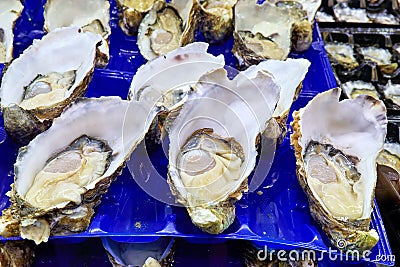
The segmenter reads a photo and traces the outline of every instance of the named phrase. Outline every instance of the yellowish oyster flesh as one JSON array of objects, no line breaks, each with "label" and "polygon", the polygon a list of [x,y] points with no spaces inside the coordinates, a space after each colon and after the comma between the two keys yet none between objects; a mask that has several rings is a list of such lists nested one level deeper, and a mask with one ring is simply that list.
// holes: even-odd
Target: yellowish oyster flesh
[{"label": "yellowish oyster flesh", "polygon": [[318,196],[333,216],[338,217],[347,217],[353,220],[361,217],[363,212],[364,196],[361,190],[354,184],[360,179],[360,175],[355,168],[353,164],[345,155],[331,147],[318,144],[313,144],[308,148],[311,152],[307,153],[305,158],[306,166],[306,170],[310,187]]},{"label": "yellowish oyster flesh", "polygon": [[25,197],[26,201],[33,206],[44,209],[50,208],[60,203],[67,203],[71,201],[77,204],[81,204],[81,196],[84,192],[85,185],[89,184],[102,176],[107,169],[111,152],[102,141],[95,140],[85,136],[83,136],[71,144],[71,146],[64,151],[59,153],[49,160],[42,170],[37,173],[32,184]]},{"label": "yellowish oyster flesh", "polygon": [[44,75],[38,75],[25,89],[24,100],[20,103],[20,107],[26,110],[34,109],[38,107],[45,106],[49,106],[57,103],[63,100],[67,91],[69,90],[75,81],[76,74],[75,76],[76,71],[73,70],[62,73],[54,72]]}]

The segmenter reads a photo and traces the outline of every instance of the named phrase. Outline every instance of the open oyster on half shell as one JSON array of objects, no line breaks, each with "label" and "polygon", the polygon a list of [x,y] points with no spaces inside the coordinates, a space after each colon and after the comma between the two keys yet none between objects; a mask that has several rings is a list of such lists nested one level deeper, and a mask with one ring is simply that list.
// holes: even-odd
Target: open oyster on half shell
[{"label": "open oyster on half shell", "polygon": [[181,111],[170,128],[169,135],[169,159],[168,180],[172,193],[176,196],[178,201],[186,207],[193,223],[203,231],[213,234],[221,233],[231,225],[235,218],[235,207],[234,203],[242,197],[242,193],[248,189],[247,179],[255,166],[257,153],[256,143],[260,134],[265,130],[267,123],[271,119],[279,98],[280,87],[273,79],[271,75],[261,69],[256,72],[241,72],[232,80],[228,80],[226,69],[217,69],[203,76],[196,85],[196,93],[190,94]]},{"label": "open oyster on half shell", "polygon": [[208,42],[215,43],[223,41],[226,37],[232,33],[233,27],[233,10],[237,0],[230,0],[226,1],[220,0],[195,0],[199,2],[201,23],[200,24],[200,29],[202,33]]},{"label": "open oyster on half shell", "polygon": [[376,63],[381,72],[385,74],[392,74],[398,67],[398,63],[396,62],[392,62],[392,54],[387,49],[375,47],[369,46],[371,47],[362,47],[359,49],[360,53],[363,57],[366,60],[370,60]]},{"label": "open oyster on half shell", "polygon": [[5,63],[11,61],[13,57],[13,46],[14,36],[13,31],[14,25],[16,21],[19,17],[22,11],[23,6],[19,0],[2,0],[0,3],[0,63]]},{"label": "open oyster on half shell", "polygon": [[97,66],[104,67],[109,62],[109,54],[108,39],[111,33],[111,28],[109,24],[110,18],[110,4],[108,0],[87,0],[83,1],[79,0],[47,0],[44,11],[44,16],[45,22],[44,27],[47,32],[50,32],[58,28],[74,26],[82,28],[85,31],[89,31],[100,35],[103,39],[101,46],[98,47]]},{"label": "open oyster on half shell", "polygon": [[134,35],[137,33],[139,25],[143,18],[153,7],[157,0],[116,0],[118,6],[120,11],[119,18],[120,16],[119,25],[125,34],[130,35]]},{"label": "open oyster on half shell", "polygon": [[370,223],[373,206],[374,192],[377,178],[376,159],[384,144],[387,126],[386,109],[382,102],[366,95],[360,95],[353,99],[339,101],[340,89],[336,88],[320,94],[310,101],[306,107],[294,112],[293,131],[291,142],[295,150],[298,179],[308,198],[311,214],[327,235],[331,243],[343,251],[354,250],[362,251],[369,250],[378,242],[379,237],[375,230],[370,230]]},{"label": "open oyster on half shell", "polygon": [[351,45],[342,43],[326,43],[325,46],[326,51],[329,57],[333,63],[338,64],[349,70],[354,69],[359,66],[359,64],[356,59],[353,47]]},{"label": "open oyster on half shell", "polygon": [[311,44],[311,38],[312,28],[307,19],[307,13],[302,9],[302,5],[298,2],[277,2],[276,4],[266,1],[260,5],[254,0],[239,0],[235,7],[235,20],[234,37],[235,43],[233,49],[234,54],[239,59],[239,64],[247,66],[255,64],[266,59],[270,59],[283,60],[287,58],[292,47],[302,51],[303,44]]},{"label": "open oyster on half shell", "polygon": [[138,39],[137,41],[139,49],[144,58],[148,60],[152,59],[176,49],[181,46],[184,46],[194,41],[194,35],[198,22],[198,3],[194,0],[173,0],[167,3],[160,0],[155,3],[153,7],[140,23],[138,33]]},{"label": "open oyster on half shell", "polygon": [[400,108],[400,84],[394,84],[390,79],[387,84],[383,87],[383,92],[386,99],[390,101],[395,105],[399,106]]},{"label": "open oyster on half shell", "polygon": [[90,32],[83,32],[80,28],[74,27],[58,28],[35,42],[7,67],[1,82],[0,95],[5,129],[13,139],[23,144],[27,144],[34,136],[48,128],[54,118],[60,115],[66,106],[85,93],[92,76],[96,59],[96,48],[101,42],[101,36]]},{"label": "open oyster on half shell", "polygon": [[82,98],[78,100],[62,113],[60,117],[56,118],[50,128],[33,139],[27,146],[20,148],[14,168],[14,181],[8,194],[12,205],[3,211],[0,220],[0,234],[6,237],[19,235],[23,238],[33,240],[38,244],[47,241],[50,235],[61,235],[86,230],[94,213],[94,209],[100,202],[102,195],[107,191],[110,184],[121,172],[125,162],[138,144],[142,141],[149,126],[157,112],[157,109],[149,109],[145,104],[135,101],[122,100],[118,97],[103,97],[99,98]]},{"label": "open oyster on half shell", "polygon": [[368,83],[363,81],[357,80],[359,81],[349,81],[343,84],[342,85],[343,90],[347,97],[352,99],[357,97],[358,95],[362,95],[362,94],[371,96],[378,100],[379,100],[379,94],[375,87],[372,83]]},{"label": "open oyster on half shell", "polygon": [[[223,68],[225,63],[224,58],[222,55],[216,57],[207,52],[208,44],[206,43],[196,42],[167,53],[165,56],[157,58],[148,62],[139,68],[132,80],[128,98],[137,100],[146,103],[150,106],[159,106],[164,108],[164,112],[159,115],[152,130],[156,130],[153,134],[156,141],[160,137],[158,133],[164,135],[171,121],[179,112],[182,105],[186,100],[190,92],[201,76],[208,72],[219,68]],[[184,73],[184,75],[177,75],[177,73]]]}]

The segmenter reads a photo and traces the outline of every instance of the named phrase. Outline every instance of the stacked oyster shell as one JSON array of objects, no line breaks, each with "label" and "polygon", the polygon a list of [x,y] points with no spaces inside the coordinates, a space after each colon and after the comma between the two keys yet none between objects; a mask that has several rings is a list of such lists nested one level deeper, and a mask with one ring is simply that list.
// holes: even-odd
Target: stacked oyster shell
[{"label": "stacked oyster shell", "polygon": [[14,60],[7,68],[3,76],[0,89],[1,106],[4,118],[5,128],[12,138],[25,145],[35,136],[49,127],[53,119],[59,116],[66,106],[85,93],[93,73],[97,47],[101,41],[101,36],[88,32],[83,32],[80,28],[70,27],[56,29],[39,40],[35,41],[19,58]]},{"label": "stacked oyster shell", "polygon": [[317,95],[307,106],[294,113],[294,119],[292,126],[294,131],[291,137],[291,142],[295,150],[298,179],[308,197],[311,214],[325,232],[333,245],[344,251],[351,250],[365,251],[371,249],[378,241],[379,237],[375,230],[370,230],[370,223],[373,206],[374,192],[377,177],[376,166],[376,159],[383,146],[386,134],[386,109],[382,102],[366,95],[360,95],[353,99],[339,102],[340,89],[336,88]]},{"label": "stacked oyster shell", "polygon": [[11,201],[11,206],[3,211],[0,221],[0,231],[2,236],[14,236],[19,235],[24,238],[33,240],[37,243],[46,242],[49,236],[82,231],[88,227],[95,208],[99,203],[102,195],[107,191],[110,184],[121,172],[125,162],[136,147],[142,140],[158,110],[139,102],[122,100],[118,97],[103,97],[97,99],[83,98],[78,100],[57,118],[49,129],[35,138],[27,146],[20,148],[14,168],[15,176],[9,196]]},{"label": "stacked oyster shell", "polygon": [[16,21],[22,12],[23,6],[19,0],[5,0],[0,2],[0,63],[10,62],[13,57],[13,46],[14,36],[13,31],[14,25]]}]

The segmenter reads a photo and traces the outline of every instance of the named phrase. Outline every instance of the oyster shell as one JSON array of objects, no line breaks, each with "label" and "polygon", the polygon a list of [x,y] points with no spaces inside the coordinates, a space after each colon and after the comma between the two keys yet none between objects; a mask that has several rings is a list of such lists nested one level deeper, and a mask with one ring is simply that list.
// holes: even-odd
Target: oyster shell
[{"label": "oyster shell", "polygon": [[66,1],[62,0],[47,0],[44,11],[44,18],[45,20],[44,27],[47,32],[50,32],[58,28],[74,26],[82,28],[85,31],[89,31],[101,35],[103,38],[103,42],[98,48],[98,60],[97,64],[100,68],[106,66],[109,60],[109,54],[108,39],[111,33],[111,27],[109,26],[110,16],[110,4],[108,0],[85,0],[87,1],[73,0]]},{"label": "oyster shell", "polygon": [[291,30],[293,23],[297,20],[292,15],[289,9],[284,8],[280,8],[273,4],[265,2],[261,5],[256,4],[256,0],[239,0],[236,5],[235,10],[235,26],[234,35],[235,43],[233,48],[233,52],[238,59],[240,65],[250,66],[266,59],[273,59],[282,60],[288,57],[291,46]]},{"label": "oyster shell", "polygon": [[351,250],[365,251],[370,249],[380,240],[375,230],[370,230],[370,219],[373,207],[374,191],[377,177],[376,168],[376,159],[384,144],[387,124],[386,109],[381,101],[362,94],[354,99],[339,102],[340,89],[336,88],[317,95],[306,107],[294,112],[294,119],[292,126],[294,131],[290,138],[295,150],[298,179],[308,197],[311,214],[325,232],[333,245],[344,251]]},{"label": "oyster shell", "polygon": [[208,42],[215,43],[223,41],[226,37],[232,33],[233,27],[233,9],[237,1],[238,0],[230,0],[226,1],[218,0],[195,0],[199,2],[200,10],[201,22],[200,29],[202,33]]},{"label": "oyster shell", "polygon": [[3,241],[0,245],[0,266],[17,267],[29,267],[33,264],[35,255],[35,246],[33,242],[29,240],[17,240],[13,241]]},{"label": "oyster shell", "polygon": [[84,32],[75,27],[57,29],[46,35],[40,40],[35,42],[18,58],[9,65],[3,76],[0,89],[1,106],[4,118],[5,129],[15,140],[26,145],[34,136],[48,128],[52,120],[60,114],[66,106],[85,93],[93,73],[96,56],[96,47],[101,41],[101,36],[88,32]]},{"label": "oyster shell", "polygon": [[196,86],[196,92],[190,95],[171,127],[169,134],[170,143],[169,148],[169,161],[168,182],[172,192],[187,209],[193,223],[203,231],[213,234],[221,233],[233,223],[235,216],[235,208],[234,203],[241,198],[243,192],[248,189],[247,178],[255,167],[257,151],[255,146],[257,138],[265,129],[272,116],[279,97],[279,87],[275,82],[271,75],[261,69],[257,71],[239,73],[233,80],[228,80],[226,70],[218,69],[203,76]]},{"label": "oyster shell", "polygon": [[149,60],[169,52],[181,46],[184,46],[194,41],[194,33],[197,27],[198,15],[197,1],[173,0],[167,4],[163,1],[157,1],[152,10],[147,14],[139,25],[138,38],[138,43],[139,49],[144,58]]},{"label": "oyster shell", "polygon": [[357,97],[357,96],[362,94],[371,96],[372,97],[378,100],[379,100],[379,94],[373,84],[361,81],[350,81],[343,84],[342,87],[347,97],[352,99]]},{"label": "oyster shell", "polygon": [[130,35],[134,35],[137,33],[139,25],[143,18],[153,7],[157,0],[118,0],[116,1],[120,11],[119,18],[120,16],[119,25],[125,34]]},{"label": "oyster shell", "polygon": [[33,240],[38,244],[48,240],[49,235],[58,235],[82,231],[87,228],[94,213],[94,208],[100,203],[101,197],[107,191],[110,184],[121,172],[125,162],[146,133],[151,122],[156,114],[157,109],[150,109],[142,103],[122,100],[118,97],[104,97],[96,99],[84,98],[78,100],[67,109],[57,118],[49,129],[36,137],[27,146],[20,148],[14,168],[14,182],[11,190],[8,194],[12,205],[3,211],[0,220],[0,233],[4,236],[15,236],[19,235],[23,238]]},{"label": "oyster shell", "polygon": [[[168,53],[163,57],[159,57],[151,61],[140,67],[133,78],[129,92],[129,98],[148,103],[149,106],[162,106],[167,113],[172,113],[180,108],[186,99],[193,86],[205,72],[224,67],[225,62],[222,55],[216,57],[206,52],[209,44],[197,42],[177,49]],[[161,133],[164,133],[164,126],[169,127],[164,124],[164,119],[160,117],[157,123],[160,128]],[[185,73],[185,75],[176,75],[176,73]],[[167,119],[170,120],[173,118],[173,114]]]},{"label": "oyster shell", "polygon": [[363,47],[359,49],[359,50],[362,55],[366,60],[370,60],[376,63],[381,71],[383,73],[388,74],[392,74],[398,67],[398,63],[392,63],[391,58],[392,58],[392,54],[386,49],[374,47]]},{"label": "oyster shell", "polygon": [[385,143],[383,151],[379,155],[377,159],[378,169],[378,177],[380,176],[390,182],[395,190],[400,193],[400,143]]},{"label": "oyster shell", "polygon": [[152,242],[148,242],[124,243],[115,241],[110,238],[102,238],[103,245],[106,250],[111,263],[115,267],[131,266],[154,267],[172,267],[174,251],[174,239],[169,237],[161,237]]},{"label": "oyster shell", "polygon": [[395,105],[400,106],[400,84],[394,84],[389,80],[387,84],[384,87],[383,91],[385,98],[393,102]]},{"label": "oyster shell", "polygon": [[326,43],[325,46],[326,51],[330,59],[348,69],[353,69],[359,66],[359,65],[354,55],[354,51],[352,46],[347,44],[339,43]]},{"label": "oyster shell", "polygon": [[13,57],[13,42],[14,38],[13,31],[14,25],[16,21],[19,17],[22,11],[23,6],[19,0],[2,0],[0,3],[0,63],[5,63],[11,61]]}]

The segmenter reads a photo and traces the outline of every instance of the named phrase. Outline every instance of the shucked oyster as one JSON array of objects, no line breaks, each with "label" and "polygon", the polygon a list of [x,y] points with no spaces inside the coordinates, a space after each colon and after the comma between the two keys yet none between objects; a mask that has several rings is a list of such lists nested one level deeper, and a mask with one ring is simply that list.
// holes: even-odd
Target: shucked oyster
[{"label": "shucked oyster", "polygon": [[198,19],[198,12],[197,1],[177,0],[173,0],[167,4],[163,1],[157,1],[150,12],[145,17],[140,24],[138,35],[138,43],[139,49],[144,58],[149,60],[169,52],[181,46],[184,46],[194,41],[194,33],[197,27]]},{"label": "shucked oyster", "polygon": [[108,0],[88,0],[84,1],[76,0],[47,0],[45,7],[44,16],[45,22],[44,27],[46,31],[50,32],[58,28],[65,27],[74,26],[82,28],[85,31],[89,31],[100,35],[103,37],[103,41],[98,50],[98,58],[99,62],[97,64],[100,66],[105,66],[109,59],[108,39],[111,33],[111,29],[109,25],[110,17],[110,4]]},{"label": "shucked oyster", "polygon": [[19,0],[2,0],[0,3],[0,63],[8,62],[12,59],[13,55],[13,42],[14,38],[13,31],[14,24],[18,18],[23,8],[23,6]]},{"label": "shucked oyster", "polygon": [[102,241],[103,245],[106,250],[111,263],[115,267],[131,266],[152,267],[172,267],[174,250],[174,239],[169,237],[161,237],[152,242],[143,242],[127,243],[114,241],[112,238],[103,238]]},{"label": "shucked oyster", "polygon": [[37,243],[46,242],[49,236],[82,231],[87,228],[94,213],[94,208],[99,204],[102,195],[107,191],[110,184],[120,173],[127,159],[144,136],[157,111],[135,101],[125,101],[117,97],[104,97],[96,99],[85,98],[78,100],[57,118],[49,129],[36,137],[27,146],[20,148],[14,168],[15,172],[14,182],[9,193],[11,204],[9,208],[4,210],[0,219],[0,235],[5,236],[15,236],[19,235],[23,238],[33,240]]},{"label": "shucked oyster", "polygon": [[[201,76],[207,72],[224,67],[224,59],[222,55],[216,57],[211,54],[207,53],[208,44],[199,42],[182,47],[168,53],[163,57],[159,57],[151,61],[140,67],[133,78],[129,93],[129,98],[148,103],[151,106],[161,106],[169,113],[179,109],[187,98],[188,93],[192,90],[192,86],[195,85]],[[161,131],[163,132],[164,122],[163,118],[159,117],[157,125],[161,127]],[[178,73],[185,73],[185,75],[175,75]],[[173,117],[172,113],[169,120]]]},{"label": "shucked oyster", "polygon": [[196,92],[190,95],[171,127],[169,134],[170,143],[169,148],[169,165],[168,180],[172,193],[176,195],[178,201],[186,207],[193,223],[205,232],[214,234],[221,233],[233,223],[235,216],[235,209],[234,202],[241,198],[242,192],[248,190],[247,179],[255,166],[257,153],[256,148],[256,141],[259,134],[263,132],[274,111],[279,95],[280,88],[269,74],[261,69],[256,72],[247,73],[246,71],[238,74],[233,80],[228,80],[225,69],[218,69],[203,76],[196,86]]},{"label": "shucked oyster", "polygon": [[379,100],[379,95],[376,89],[373,84],[361,81],[350,81],[343,84],[342,87],[347,97],[352,99],[357,97],[357,96],[362,94],[371,96],[372,97],[378,100]]},{"label": "shucked oyster", "polygon": [[333,245],[344,251],[351,250],[356,250],[360,251],[369,250],[376,244],[379,238],[375,230],[370,230],[370,219],[373,207],[374,191],[377,177],[376,168],[376,157],[383,147],[386,133],[386,109],[382,102],[366,95],[360,95],[354,99],[338,102],[340,94],[340,89],[333,89],[318,95],[305,107],[294,113],[294,119],[292,126],[294,131],[291,137],[291,142],[295,150],[298,179],[308,197],[312,217],[321,225]]},{"label": "shucked oyster", "polygon": [[384,85],[384,90],[383,90],[385,98],[393,102],[395,105],[400,106],[400,84],[394,84],[389,80],[385,87]]},{"label": "shucked oyster", "polygon": [[224,40],[228,35],[232,33],[233,27],[233,10],[235,3],[236,5],[237,0],[230,0],[226,1],[218,0],[195,0],[199,1],[201,21],[200,29],[202,33],[208,42],[219,42]]},{"label": "shucked oyster", "polygon": [[151,10],[153,6],[158,0],[116,0],[117,4],[120,10],[120,18],[119,25],[126,35],[134,35],[137,33],[139,25],[145,15]]},{"label": "shucked oyster", "polygon": [[359,66],[359,65],[354,55],[354,52],[353,47],[347,44],[339,43],[326,43],[325,46],[326,51],[331,60],[335,61],[333,62],[339,64],[348,69],[353,69]]},{"label": "shucked oyster", "polygon": [[39,40],[34,42],[18,59],[13,61],[7,69],[2,79],[0,90],[1,106],[4,118],[4,125],[6,130],[14,139],[23,144],[27,144],[34,136],[48,128],[52,120],[60,114],[66,106],[85,93],[93,73],[96,56],[96,47],[101,41],[101,36],[88,32],[83,32],[81,29],[74,27],[56,29]]},{"label": "shucked oyster", "polygon": [[398,68],[398,64],[396,63],[392,63],[391,59],[392,57],[391,53],[387,50],[382,48],[372,47],[362,47],[361,49],[360,47],[360,52],[366,60],[370,60],[376,63],[381,71],[383,73],[387,74],[391,74]]}]

